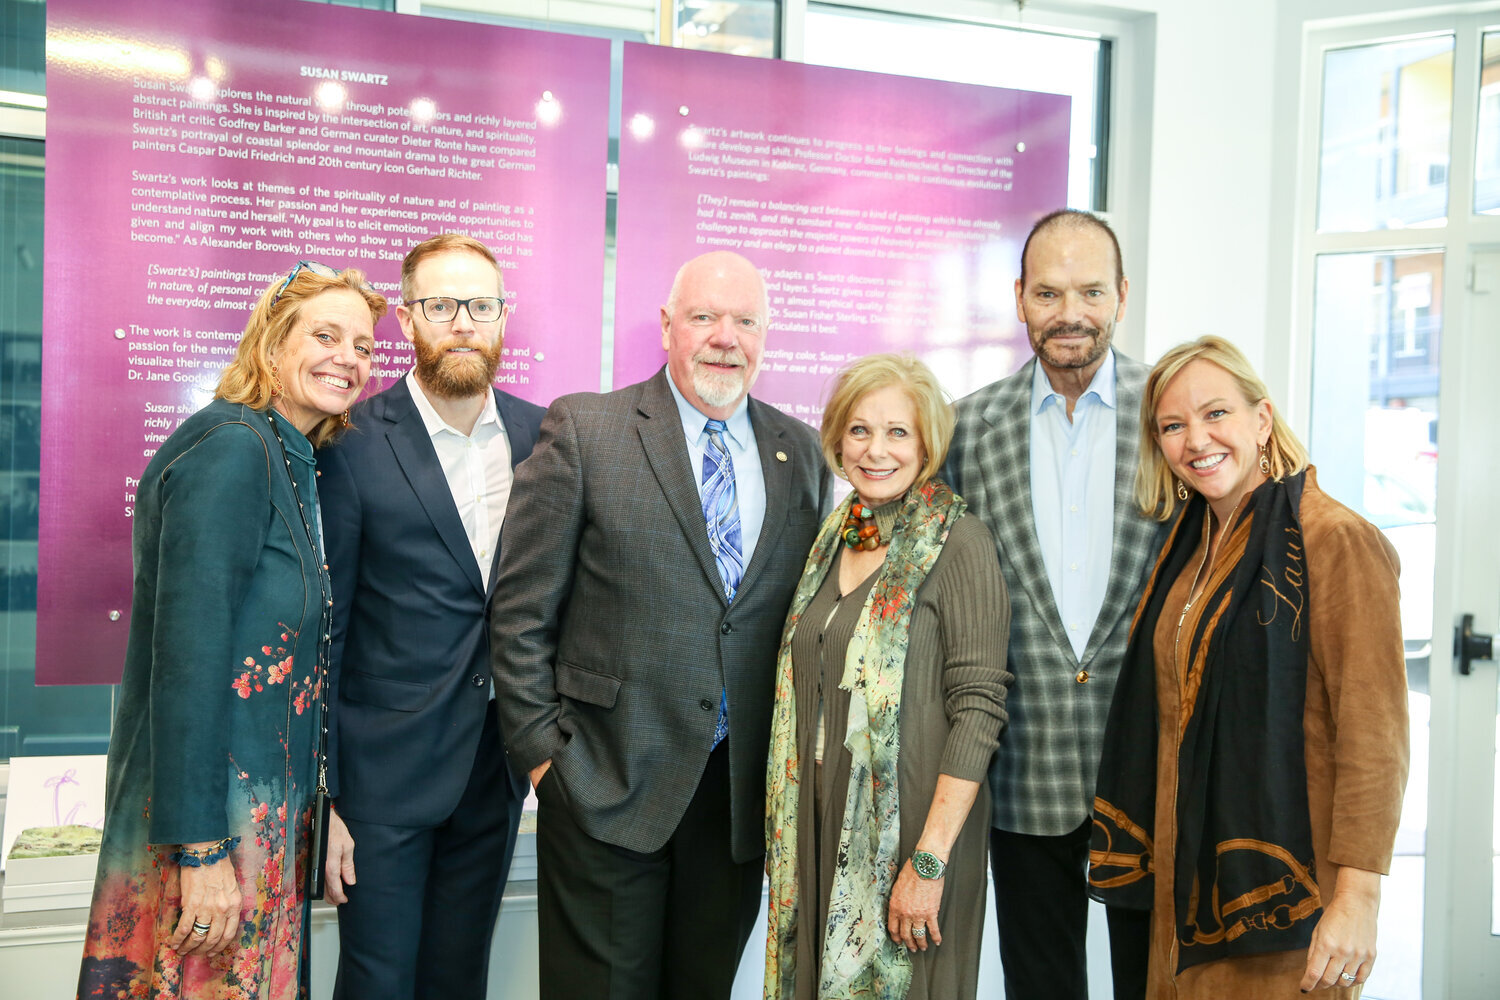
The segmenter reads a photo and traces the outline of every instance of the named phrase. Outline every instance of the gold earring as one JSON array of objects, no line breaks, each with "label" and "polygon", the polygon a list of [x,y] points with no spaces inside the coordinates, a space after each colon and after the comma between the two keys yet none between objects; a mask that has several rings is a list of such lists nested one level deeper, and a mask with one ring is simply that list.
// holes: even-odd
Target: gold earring
[{"label": "gold earring", "polygon": [[1259,468],[1263,475],[1269,476],[1272,470],[1271,463],[1268,456],[1266,443],[1262,443],[1260,449]]},{"label": "gold earring", "polygon": [[284,391],[284,387],[279,374],[279,370],[274,362],[270,364],[271,387],[271,394],[273,397],[281,395]]},{"label": "gold earring", "polygon": [[1180,501],[1186,502],[1189,498],[1189,492],[1184,483],[1179,478],[1176,482],[1176,494]]},{"label": "gold earring", "polygon": [[347,408],[341,415],[340,418],[341,426],[346,429],[351,426],[350,412]]}]

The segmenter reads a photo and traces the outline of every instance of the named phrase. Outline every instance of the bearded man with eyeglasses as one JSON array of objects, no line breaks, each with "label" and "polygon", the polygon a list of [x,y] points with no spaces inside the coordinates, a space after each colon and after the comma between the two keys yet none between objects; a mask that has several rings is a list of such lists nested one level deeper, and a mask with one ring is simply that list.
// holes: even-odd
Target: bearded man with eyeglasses
[{"label": "bearded man with eyeglasses", "polygon": [[526,777],[507,766],[495,708],[485,616],[516,464],[531,454],[544,410],[493,387],[509,312],[498,263],[489,248],[466,235],[442,234],[415,246],[404,258],[397,319],[415,351],[415,368],[393,386],[352,408],[350,432],[318,457],[326,542],[335,603],[329,781],[336,812],[326,866],[328,899],[339,903],[340,955],[335,998],[481,998],[485,995],[491,942],[527,788]]}]

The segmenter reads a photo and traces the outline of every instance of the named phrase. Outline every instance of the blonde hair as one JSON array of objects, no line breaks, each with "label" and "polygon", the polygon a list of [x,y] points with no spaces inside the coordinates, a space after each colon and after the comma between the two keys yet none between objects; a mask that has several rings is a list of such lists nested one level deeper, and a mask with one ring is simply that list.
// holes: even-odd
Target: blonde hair
[{"label": "blonde hair", "polygon": [[1217,336],[1205,336],[1195,341],[1178,345],[1165,353],[1148,375],[1142,397],[1140,455],[1135,488],[1136,500],[1142,512],[1163,522],[1171,518],[1179,501],[1176,492],[1177,479],[1159,445],[1155,415],[1169,384],[1190,363],[1200,360],[1214,364],[1228,374],[1245,400],[1253,407],[1264,401],[1270,405],[1272,425],[1266,448],[1273,479],[1279,480],[1307,469],[1310,455],[1269,398],[1268,390],[1243,353],[1229,341]]},{"label": "blonde hair", "polygon": [[[360,294],[369,309],[373,324],[386,314],[386,299],[371,288],[360,270],[348,267],[334,276],[321,275],[304,266],[289,283],[279,276],[262,294],[252,311],[234,357],[222,373],[215,391],[216,398],[249,406],[260,411],[268,410],[273,400],[273,358],[286,341],[307,301],[326,290],[347,289]],[[307,436],[316,448],[330,442],[344,426],[340,415],[322,419]]]},{"label": "blonde hair", "polygon": [[822,452],[829,466],[840,476],[847,478],[842,468],[840,450],[843,436],[853,409],[868,394],[894,385],[902,388],[912,401],[926,458],[912,486],[921,486],[934,476],[944,463],[955,426],[954,408],[931,370],[913,354],[884,353],[867,356],[849,363],[836,376],[831,396],[824,409],[820,433]]},{"label": "blonde hair", "polygon": [[400,284],[400,293],[404,304],[412,299],[415,293],[415,272],[419,264],[427,258],[450,252],[470,252],[488,261],[495,268],[500,296],[504,296],[503,276],[495,255],[485,244],[465,234],[443,233],[421,242],[408,251],[403,260]]}]

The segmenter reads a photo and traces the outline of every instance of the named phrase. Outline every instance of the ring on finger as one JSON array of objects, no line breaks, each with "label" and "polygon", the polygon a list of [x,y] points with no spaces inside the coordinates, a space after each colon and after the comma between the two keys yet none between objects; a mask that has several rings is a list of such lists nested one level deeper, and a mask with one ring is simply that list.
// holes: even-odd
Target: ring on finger
[{"label": "ring on finger", "polygon": [[1352,984],[1357,980],[1357,976],[1348,972],[1341,972],[1340,977],[1345,983]]},{"label": "ring on finger", "polygon": [[204,922],[195,920],[192,926],[193,931],[199,935],[206,935],[211,928],[211,924]]},{"label": "ring on finger", "polygon": [[916,925],[911,929],[912,936],[916,938],[924,938],[927,934],[927,928],[923,925]]}]

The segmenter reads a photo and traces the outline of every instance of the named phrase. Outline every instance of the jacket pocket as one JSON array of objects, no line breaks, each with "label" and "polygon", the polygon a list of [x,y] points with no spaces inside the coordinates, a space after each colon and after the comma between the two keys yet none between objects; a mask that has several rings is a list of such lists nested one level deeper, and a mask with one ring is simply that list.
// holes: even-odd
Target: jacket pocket
[{"label": "jacket pocket", "polygon": [[347,700],[403,712],[413,712],[422,708],[428,700],[431,685],[423,683],[398,680],[355,671],[345,671],[341,676],[340,693]]},{"label": "jacket pocket", "polygon": [[559,695],[608,709],[614,708],[621,683],[620,678],[559,661],[555,671],[555,685]]},{"label": "jacket pocket", "polygon": [[821,520],[818,510],[811,508],[799,508],[788,513],[786,523],[791,526],[804,526],[810,524],[819,524]]}]

